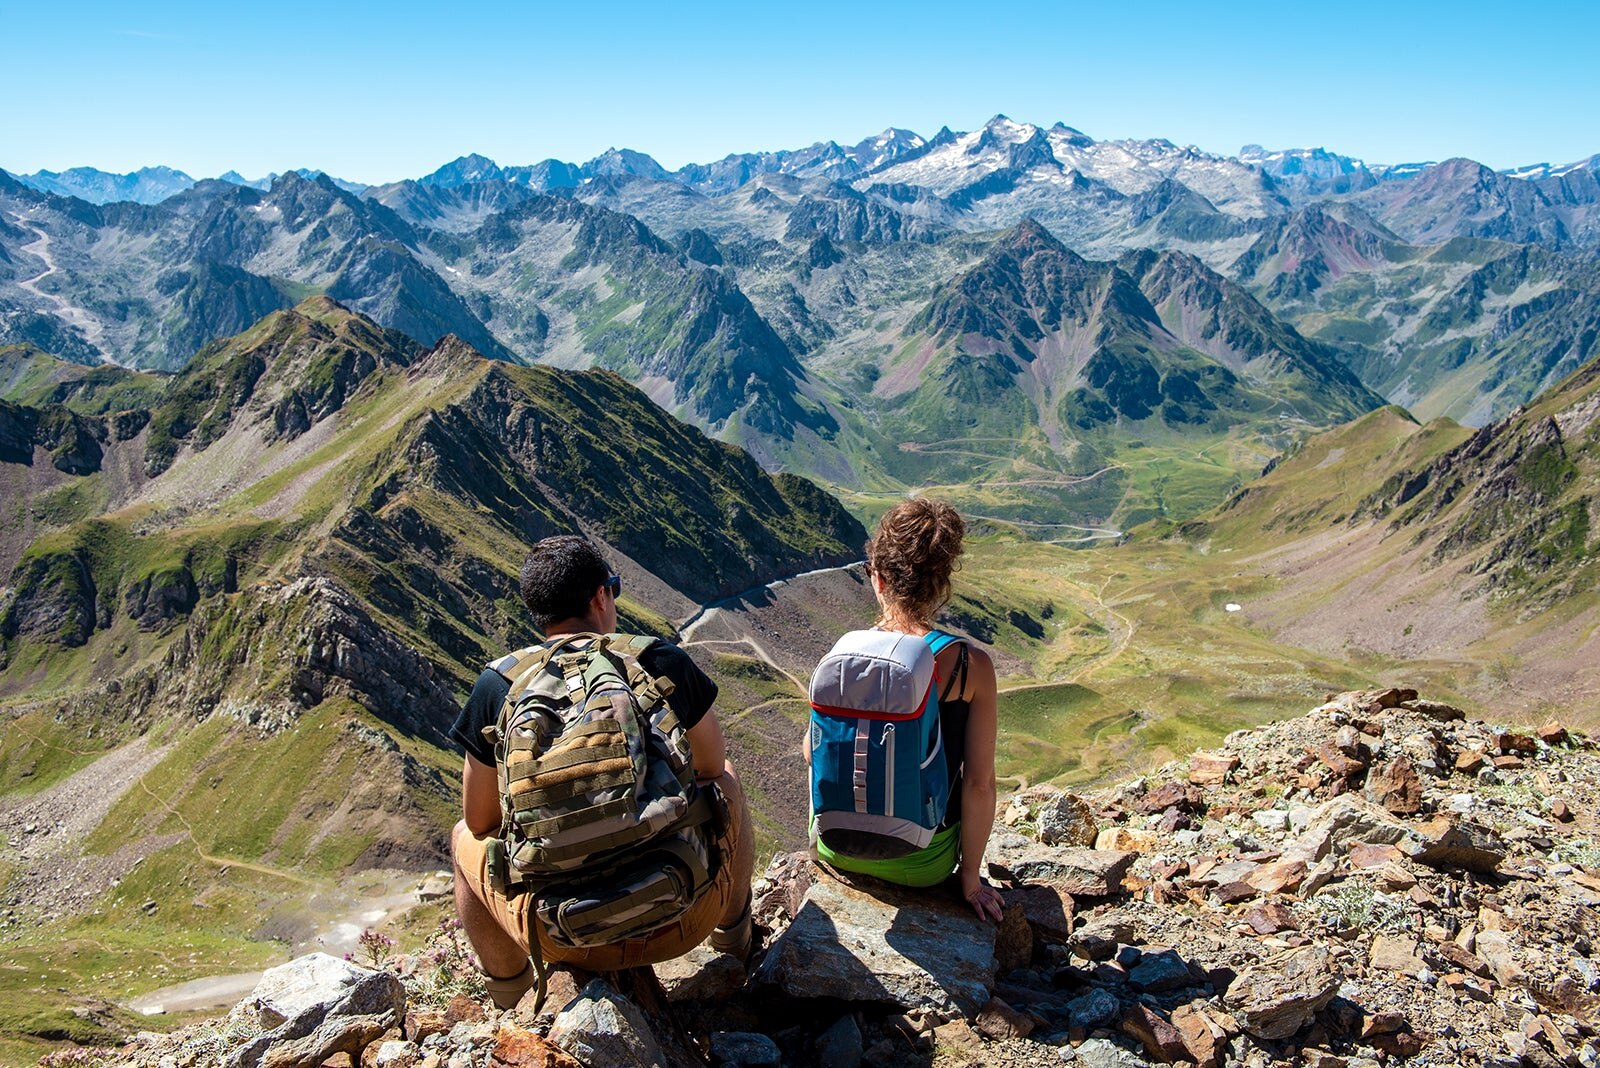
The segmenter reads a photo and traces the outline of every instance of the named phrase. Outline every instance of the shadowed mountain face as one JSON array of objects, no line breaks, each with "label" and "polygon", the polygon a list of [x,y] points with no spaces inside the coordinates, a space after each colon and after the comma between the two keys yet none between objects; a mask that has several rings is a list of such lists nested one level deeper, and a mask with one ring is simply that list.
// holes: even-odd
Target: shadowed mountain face
[{"label": "shadowed mountain face", "polygon": [[[785,576],[857,560],[866,532],[831,496],[795,475],[768,475],[747,453],[675,420],[615,374],[491,362],[454,336],[428,348],[320,296],[269,316],[239,336],[213,344],[169,380],[117,369],[111,375],[8,353],[5,393],[19,401],[0,401],[0,489],[19,515],[0,541],[0,564],[7,573],[0,611],[3,695],[41,700],[68,722],[92,722],[109,742],[170,720],[234,754],[217,777],[239,792],[273,780],[285,803],[216,822],[216,833],[265,836],[256,847],[279,863],[314,863],[323,871],[390,863],[438,863],[455,788],[443,771],[460,763],[445,735],[465,688],[487,661],[536,637],[518,600],[518,571],[528,544],[549,534],[582,531],[602,543],[623,578],[622,626],[667,635],[699,605]],[[318,810],[313,802],[329,763],[349,758],[404,778],[408,786],[366,796],[358,811]],[[283,765],[282,749],[330,721],[345,727],[301,746],[306,765]],[[342,837],[332,853],[290,831],[297,819]],[[173,803],[189,805],[211,787],[189,776]],[[124,815],[139,824],[149,815],[134,805]]]}]

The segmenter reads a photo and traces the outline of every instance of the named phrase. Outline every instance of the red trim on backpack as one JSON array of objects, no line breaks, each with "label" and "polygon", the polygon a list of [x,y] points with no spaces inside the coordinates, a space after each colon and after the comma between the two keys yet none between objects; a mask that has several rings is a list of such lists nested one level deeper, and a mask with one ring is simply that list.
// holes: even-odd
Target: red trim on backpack
[{"label": "red trim on backpack", "polygon": [[931,682],[928,690],[915,710],[908,713],[896,713],[877,711],[871,711],[822,705],[811,703],[812,712],[839,718],[862,719],[884,721],[906,721],[920,718],[925,712],[929,697],[934,693],[934,686]]}]

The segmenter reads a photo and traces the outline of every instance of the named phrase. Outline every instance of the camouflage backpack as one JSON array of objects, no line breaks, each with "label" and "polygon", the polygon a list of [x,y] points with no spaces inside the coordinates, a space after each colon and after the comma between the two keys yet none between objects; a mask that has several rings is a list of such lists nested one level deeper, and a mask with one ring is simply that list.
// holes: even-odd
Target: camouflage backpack
[{"label": "camouflage backpack", "polygon": [[[511,682],[496,723],[483,732],[494,745],[502,814],[501,843],[491,843],[490,873],[507,893],[526,891],[538,896],[529,916],[555,945],[596,946],[641,937],[680,918],[709,887],[721,861],[714,844],[720,794],[696,784],[688,735],[665,699],[674,690],[671,680],[652,676],[637,660],[657,638],[576,633],[508,655],[490,666]],[[537,950],[537,932],[529,931],[530,948]]]}]

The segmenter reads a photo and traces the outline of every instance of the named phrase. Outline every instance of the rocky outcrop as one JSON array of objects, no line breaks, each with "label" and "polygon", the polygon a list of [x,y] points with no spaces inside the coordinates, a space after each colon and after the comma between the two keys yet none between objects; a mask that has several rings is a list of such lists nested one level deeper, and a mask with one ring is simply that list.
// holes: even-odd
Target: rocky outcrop
[{"label": "rocky outcrop", "polygon": [[[445,932],[419,956],[395,963],[415,1003],[401,1021],[354,1049],[367,1010],[302,1009],[293,995],[252,1034],[214,1052],[229,1063],[298,1064],[306,1051],[343,1050],[359,1065],[722,1065],[1143,1066],[1168,1063],[1214,1068],[1336,1068],[1591,1065],[1600,1060],[1592,1014],[1600,999],[1600,858],[1594,847],[1600,768],[1595,746],[1555,723],[1524,733],[1466,718],[1460,710],[1401,689],[1338,694],[1305,717],[1230,736],[1221,749],[1076,798],[1039,786],[1008,800],[998,821],[986,868],[1007,901],[999,926],[980,921],[943,888],[912,892],[818,868],[804,854],[779,855],[753,888],[760,948],[748,967],[704,948],[675,963],[591,981],[557,971],[542,1015],[529,999],[501,1016],[463,996],[443,1004],[438,975],[424,980],[419,959],[448,974],[466,974],[459,933]],[[192,1067],[178,1052],[196,1042],[195,1031],[139,1038],[118,1063]],[[322,1012],[319,1024],[285,1030],[308,1011]]]}]

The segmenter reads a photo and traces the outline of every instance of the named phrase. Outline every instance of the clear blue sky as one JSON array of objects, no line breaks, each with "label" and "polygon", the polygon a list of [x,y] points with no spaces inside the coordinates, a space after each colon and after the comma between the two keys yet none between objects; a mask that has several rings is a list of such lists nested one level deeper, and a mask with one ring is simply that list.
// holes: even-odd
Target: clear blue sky
[{"label": "clear blue sky", "polygon": [[1599,4],[1566,2],[1523,5],[1355,0],[1335,6],[1270,3],[842,3],[443,3],[67,3],[0,0],[8,92],[0,117],[0,168],[22,172],[87,164],[118,172],[162,162],[203,178],[233,168],[250,177],[304,165],[368,183],[418,176],[459,155],[477,150],[504,163],[587,159],[614,145],[648,152],[670,168],[739,151],[797,147],[826,139],[851,142],[895,124],[930,136],[942,125],[971,130],[996,113],[1042,124],[1063,121],[1101,139],[1156,136],[1230,154],[1249,141],[1273,147],[1319,145],[1381,163],[1466,155],[1498,168],[1539,161],[1566,162],[1600,152]]}]

